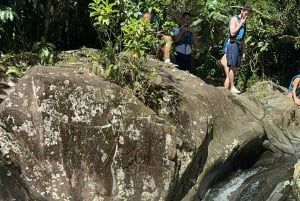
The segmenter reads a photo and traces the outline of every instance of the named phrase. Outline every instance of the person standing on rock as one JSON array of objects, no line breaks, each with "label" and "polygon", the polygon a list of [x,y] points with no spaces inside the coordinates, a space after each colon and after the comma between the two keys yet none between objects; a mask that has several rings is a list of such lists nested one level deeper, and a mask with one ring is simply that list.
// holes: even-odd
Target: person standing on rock
[{"label": "person standing on rock", "polygon": [[293,98],[294,102],[298,105],[300,105],[300,99],[298,97],[300,94],[300,74],[296,75],[292,78],[292,79],[290,83],[288,88],[288,92],[287,96]]},{"label": "person standing on rock", "polygon": [[246,5],[241,8],[240,14],[232,17],[229,23],[229,36],[227,44],[227,48],[226,55],[227,65],[229,69],[228,74],[230,90],[233,93],[240,93],[240,92],[235,86],[234,81],[237,70],[240,65],[241,61],[241,59],[245,59],[244,46],[243,41],[245,37],[246,31],[246,21],[250,15],[252,11],[252,10],[251,6],[247,5]]},{"label": "person standing on rock", "polygon": [[175,44],[176,60],[176,64],[180,65],[179,66],[178,68],[182,70],[186,70],[190,72],[192,71],[192,45],[197,46],[198,42],[196,34],[192,29],[190,26],[192,21],[192,17],[191,13],[187,12],[186,12],[182,14],[180,23],[180,27],[173,30],[173,37]]}]

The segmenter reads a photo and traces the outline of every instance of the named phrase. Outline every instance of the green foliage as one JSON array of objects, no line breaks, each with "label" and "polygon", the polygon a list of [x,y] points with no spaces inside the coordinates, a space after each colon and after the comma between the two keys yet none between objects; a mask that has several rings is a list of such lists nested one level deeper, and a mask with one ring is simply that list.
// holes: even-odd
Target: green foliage
[{"label": "green foliage", "polygon": [[106,73],[107,78],[108,78],[116,83],[121,86],[125,86],[132,90],[133,87],[135,82],[139,81],[142,76],[142,74],[138,72],[140,71],[142,66],[143,66],[142,63],[141,59],[135,57],[130,54],[128,54],[124,53],[115,58],[116,63],[114,65],[113,63],[109,64]]},{"label": "green foliage", "polygon": [[114,43],[111,41],[106,41],[105,46],[101,51],[100,53],[102,61],[103,64],[112,63],[114,63],[116,60],[116,54],[117,56],[120,52],[121,51],[119,47],[119,43]]},{"label": "green foliage", "polygon": [[165,21],[161,26],[161,30],[164,34],[172,36],[170,35],[174,34],[172,33],[175,26],[176,27],[178,26],[176,22],[172,21]]},{"label": "green foliage", "polygon": [[93,63],[92,68],[92,72],[96,75],[100,75],[102,73],[102,69],[104,69],[98,64],[100,63],[94,62]]},{"label": "green foliage", "polygon": [[9,22],[9,21],[11,22],[15,21],[13,20],[18,17],[16,13],[13,11],[12,10],[10,7],[7,7],[3,9],[0,8],[0,39],[2,35],[1,31],[2,32],[6,31],[3,28],[3,24]]},{"label": "green foliage", "polygon": [[[132,0],[115,1],[112,3],[102,0],[95,0],[88,5],[91,10],[90,16],[93,20],[93,24],[98,33],[100,40],[105,41],[105,46],[101,52],[101,56],[102,60],[100,65],[104,67],[106,78],[116,83],[121,86],[129,89],[141,100],[148,106],[157,111],[161,107],[162,99],[161,93],[162,88],[153,82],[157,75],[157,71],[156,67],[149,68],[145,66],[145,56],[150,53],[154,53],[161,42],[153,31],[153,25],[146,21],[141,19],[141,15],[143,11],[154,12],[162,20],[165,13],[163,13],[164,1],[158,0],[154,0],[139,1],[136,5]],[[171,21],[163,23],[162,29],[165,33],[169,33],[176,24]],[[96,65],[94,70],[97,71]]]},{"label": "green foliage", "polygon": [[114,82],[119,83],[121,84],[122,82],[122,72],[119,66],[115,64],[109,64],[106,71],[106,77],[111,78]]},{"label": "green foliage", "polygon": [[41,65],[52,64],[54,63],[54,53],[55,45],[52,43],[46,42],[44,38],[42,38],[42,41],[38,42],[36,42],[33,44],[32,51],[37,54],[40,60],[40,63]]},{"label": "green foliage", "polygon": [[132,92],[146,105],[155,111],[159,115],[168,118],[173,121],[177,120],[176,112],[181,102],[181,97],[179,93],[175,90],[173,86],[165,85],[161,83],[157,83],[156,78],[158,72],[156,68],[152,67],[149,72],[144,72],[134,84],[132,88]]},{"label": "green foliage", "polygon": [[94,62],[99,62],[102,58],[99,51],[92,51],[88,48],[84,47],[80,49],[87,55],[88,59],[89,58]]},{"label": "green foliage", "polygon": [[123,39],[124,45],[126,50],[132,53],[133,56],[139,58],[146,55],[144,54],[152,49],[156,49],[156,47],[159,42],[157,38],[152,32],[150,23],[144,20],[131,18],[128,22],[128,23],[122,26],[123,35]]},{"label": "green foliage", "polygon": [[150,77],[154,79],[158,74],[158,72],[157,68],[152,67],[150,71]]},{"label": "green foliage", "polygon": [[197,65],[195,68],[195,69],[194,73],[201,77],[212,78],[216,77],[217,73],[219,73],[220,67],[217,62],[213,55],[209,54],[206,55],[201,57],[200,57],[195,61]]},{"label": "green foliage", "polygon": [[211,0],[207,1],[201,0],[190,0],[183,3],[179,3],[178,9],[186,8],[193,14],[194,18],[193,28],[198,31],[200,45],[199,54],[194,55],[196,74],[202,78],[213,78],[215,76],[214,80],[224,79],[224,74],[220,74],[218,70],[218,62],[212,62],[219,60],[222,56],[222,47],[223,41],[227,33],[227,28],[230,17],[240,13],[240,7],[246,3],[251,5],[253,9],[253,13],[247,21],[246,54],[246,59],[243,63],[236,78],[238,85],[244,90],[258,80],[263,80],[268,79],[286,85],[286,81],[294,74],[298,73],[297,66],[300,66],[300,60],[296,58],[300,53],[298,49],[299,45],[300,15],[300,9],[298,1],[256,1],[252,0],[248,1],[219,1]]},{"label": "green foliage", "polygon": [[200,30],[198,35],[202,36],[200,39],[201,48],[201,52],[205,52],[210,51],[218,44],[219,44],[219,41],[223,40],[227,33],[227,26],[229,19],[228,13],[228,9],[224,8],[224,4],[223,4],[218,1],[214,0],[210,0],[200,4],[201,8],[202,6],[201,12],[197,11],[199,14],[197,13],[193,23],[192,26],[195,30]]},{"label": "green foliage", "polygon": [[93,24],[94,26],[99,32],[104,33],[104,35],[110,38],[114,31],[110,28],[113,26],[117,16],[118,11],[116,8],[116,3],[111,3],[110,4],[108,0],[93,0],[93,2],[89,4],[89,8],[91,9],[90,13],[90,17],[94,20]]},{"label": "green foliage", "polygon": [[12,162],[8,154],[7,153],[4,157],[1,152],[0,155],[1,153],[0,160],[0,166],[2,166],[3,167],[12,165]]},{"label": "green foliage", "polygon": [[23,52],[25,53],[17,54],[13,54],[15,55],[10,54],[2,55],[1,59],[0,60],[1,65],[6,66],[5,73],[6,76],[19,77],[19,78],[23,76],[28,69],[30,69],[31,66],[38,64],[39,59],[38,59],[37,55],[30,52]]},{"label": "green foliage", "polygon": [[9,22],[7,21],[11,21],[12,22],[17,16],[15,12],[13,11],[12,10],[10,7],[6,7],[6,8],[2,10],[1,8],[0,11],[0,21],[4,23]]},{"label": "green foliage", "polygon": [[9,66],[7,72],[6,70],[6,75],[11,75],[15,77],[20,77],[18,78],[22,77],[23,73],[18,67],[14,66]]},{"label": "green foliage", "polygon": [[0,60],[2,65],[7,66],[17,66],[23,68],[29,66],[37,65],[39,61],[39,59],[36,54],[35,54],[31,52],[23,52],[19,54],[8,54],[2,55]]},{"label": "green foliage", "polygon": [[165,0],[146,0],[142,1],[138,1],[138,5],[135,5],[139,8],[140,12],[151,12],[156,14],[156,15],[159,19],[163,19],[164,17],[164,9],[165,9],[167,5]]},{"label": "green foliage", "polygon": [[236,85],[237,85],[239,89],[244,90],[251,87],[252,86],[257,82],[262,80],[257,74],[257,70],[256,68],[252,68],[249,66],[242,65],[244,66],[241,69],[240,67],[236,76]]},{"label": "green foliage", "polygon": [[103,68],[100,62],[101,62],[102,58],[102,56],[100,52],[98,51],[92,51],[88,48],[84,48],[86,47],[82,48],[82,50],[91,61],[92,63],[92,69],[91,69],[94,74],[97,75],[103,75]]},{"label": "green foliage", "polygon": [[[276,82],[280,81],[283,82],[285,78],[283,77],[285,73],[280,72],[275,72],[273,67],[275,61],[279,61],[282,56],[282,49],[286,49],[282,47],[285,42],[279,38],[285,31],[288,28],[288,20],[286,19],[286,15],[281,12],[277,12],[282,8],[274,6],[277,5],[269,1],[260,1],[258,2],[253,2],[253,13],[249,19],[248,26],[248,36],[245,41],[247,46],[247,58],[244,64],[250,68],[256,73],[252,76],[257,76],[263,79],[271,79],[276,78],[279,80],[273,80]],[[295,51],[294,47],[290,47],[289,51]],[[287,23],[283,24],[285,20]],[[249,76],[248,79],[252,79]],[[283,69],[282,66],[279,68]]]},{"label": "green foliage", "polygon": [[[84,38],[99,39],[101,43],[101,52],[98,59],[96,55],[89,55],[96,61],[93,70],[96,74],[100,73],[102,68],[116,72],[120,75],[126,75],[122,72],[142,72],[143,68],[138,62],[129,64],[121,67],[116,56],[125,50],[130,52],[134,58],[142,57],[155,49],[159,42],[155,36],[147,32],[144,24],[138,20],[144,11],[155,12],[159,19],[159,28],[165,33],[170,34],[172,29],[179,20],[182,13],[189,10],[193,16],[193,22],[192,27],[199,37],[199,49],[193,51],[193,59],[195,66],[195,74],[205,79],[223,80],[224,76],[218,62],[222,55],[222,43],[227,33],[227,25],[231,16],[240,12],[240,6],[246,3],[251,4],[255,11],[247,21],[246,58],[237,76],[237,84],[242,87],[247,87],[257,80],[271,79],[285,85],[294,74],[298,73],[300,48],[300,10],[299,1],[295,0],[286,1],[280,0],[257,1],[251,0],[244,1],[206,0],[195,0],[173,1],[152,0],[136,1],[128,0],[58,1],[24,0],[26,1],[2,1],[0,11],[0,40],[1,51],[7,53],[15,53],[33,51],[29,59],[32,64],[36,58],[43,65],[54,62],[54,49],[71,49],[82,42],[82,34],[91,33]],[[45,36],[45,41],[50,41],[54,44],[41,41],[36,41]],[[19,64],[8,64],[20,68],[24,67]],[[90,28],[91,18],[94,28]],[[99,46],[94,40],[92,45]],[[126,76],[126,79],[137,77]],[[98,36],[94,34],[95,29]],[[89,26],[90,30],[85,28]],[[32,44],[37,47],[33,48]]]},{"label": "green foliage", "polygon": [[[168,94],[167,90],[160,84],[155,83],[155,80],[158,73],[157,69],[154,67],[150,68],[150,71],[148,70],[149,68],[145,66],[145,62],[144,59],[134,57],[130,54],[126,53],[122,53],[119,57],[116,57],[116,64],[110,64],[106,71],[106,77],[119,85],[128,89],[132,91],[134,95],[147,105],[147,106],[151,108],[155,111],[159,113],[162,108],[171,106],[164,106],[164,96]],[[175,105],[172,106],[175,107]]]}]

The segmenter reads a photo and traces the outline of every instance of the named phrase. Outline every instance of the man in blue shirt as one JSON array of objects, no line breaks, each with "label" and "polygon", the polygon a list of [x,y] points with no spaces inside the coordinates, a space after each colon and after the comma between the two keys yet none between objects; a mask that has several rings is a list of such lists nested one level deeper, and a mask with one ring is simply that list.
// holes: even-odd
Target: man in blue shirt
[{"label": "man in blue shirt", "polygon": [[186,12],[182,14],[182,15],[179,28],[174,29],[173,33],[173,37],[175,45],[176,59],[176,64],[180,65],[179,66],[179,69],[183,70],[187,70],[191,72],[192,68],[192,45],[197,45],[197,37],[195,33],[191,28],[190,26],[192,18],[191,14],[188,12]]}]

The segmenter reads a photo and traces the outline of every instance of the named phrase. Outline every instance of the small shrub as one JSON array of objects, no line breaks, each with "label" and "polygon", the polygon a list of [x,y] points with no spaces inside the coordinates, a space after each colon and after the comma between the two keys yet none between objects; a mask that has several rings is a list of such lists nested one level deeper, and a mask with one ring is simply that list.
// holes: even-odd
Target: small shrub
[{"label": "small shrub", "polygon": [[46,42],[44,38],[41,38],[43,39],[39,42],[36,42],[33,44],[32,51],[37,54],[39,59],[40,59],[40,63],[41,65],[52,64],[54,63],[54,53],[55,45],[52,43]]}]

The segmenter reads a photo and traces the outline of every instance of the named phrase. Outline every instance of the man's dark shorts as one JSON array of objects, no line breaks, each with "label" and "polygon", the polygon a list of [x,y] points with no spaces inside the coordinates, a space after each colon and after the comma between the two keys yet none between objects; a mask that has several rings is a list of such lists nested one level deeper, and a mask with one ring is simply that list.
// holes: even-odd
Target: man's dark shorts
[{"label": "man's dark shorts", "polygon": [[190,73],[192,69],[192,55],[190,54],[184,54],[177,52],[176,53],[176,63],[179,67],[178,68],[182,70],[188,70]]},{"label": "man's dark shorts", "polygon": [[231,42],[227,44],[227,52],[226,56],[227,60],[227,65],[230,66],[234,66],[239,67],[241,63],[242,52],[241,45],[236,42]]}]

